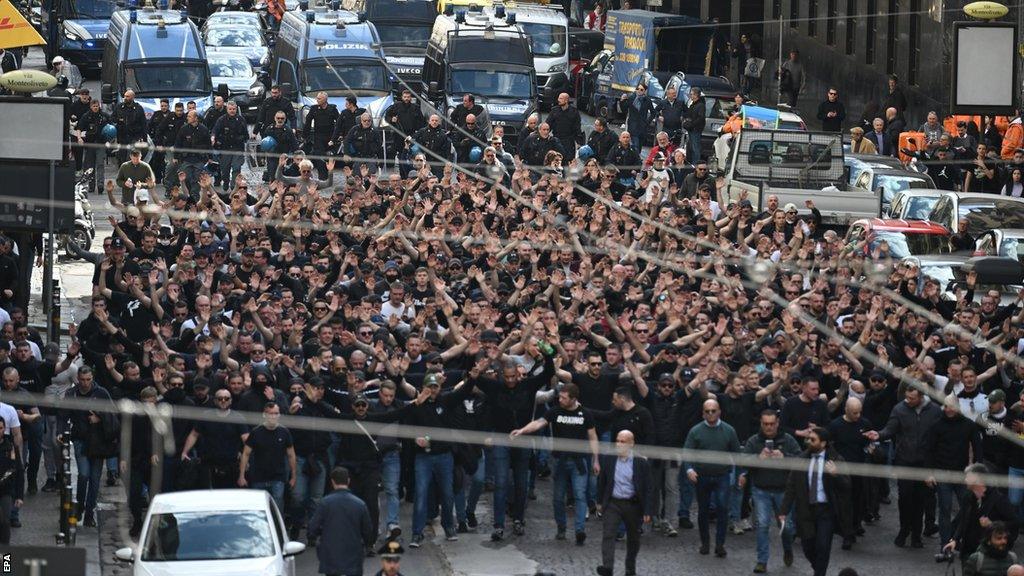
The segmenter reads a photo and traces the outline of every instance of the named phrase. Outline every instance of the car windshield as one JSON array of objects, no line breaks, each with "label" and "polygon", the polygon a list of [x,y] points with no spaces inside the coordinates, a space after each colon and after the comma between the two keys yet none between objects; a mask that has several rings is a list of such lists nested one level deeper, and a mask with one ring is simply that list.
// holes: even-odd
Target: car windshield
[{"label": "car windshield", "polygon": [[926,178],[910,175],[898,175],[900,176],[879,174],[874,176],[873,191],[883,186],[887,193],[894,193],[908,189],[924,189],[929,188],[933,185]]},{"label": "car windshield", "polygon": [[111,0],[77,0],[74,4],[74,8],[78,18],[105,19],[109,19],[117,7],[115,2]]},{"label": "car windshield", "polygon": [[392,52],[396,49],[409,48],[424,48],[428,42],[433,26],[413,25],[385,24],[376,27],[385,53]]},{"label": "car windshield", "polygon": [[385,93],[388,89],[387,76],[383,66],[365,63],[341,64],[326,63],[312,65],[308,64],[303,66],[303,92],[310,93],[325,91],[330,96],[346,96],[351,94],[362,95],[375,95]]},{"label": "car windshield", "polygon": [[953,266],[947,264],[937,265],[931,265],[922,263],[921,268],[921,273],[925,276],[930,277],[938,281],[942,290],[946,290],[950,282],[956,279]]},{"label": "car windshield", "polygon": [[904,234],[900,232],[888,231],[875,231],[870,242],[870,248],[872,252],[884,241],[888,244],[890,255],[895,258],[904,258],[911,255],[920,254],[920,252],[914,253],[908,243],[908,237]]},{"label": "car windshield", "polygon": [[[958,206],[959,218],[966,218],[968,234],[977,237],[987,230],[998,228],[1024,228],[1024,204],[997,199],[987,200],[973,198],[961,202]],[[944,225],[950,225],[945,222],[938,222]]]},{"label": "car windshield", "polygon": [[530,75],[526,73],[488,70],[453,70],[451,74],[451,94],[458,95],[469,93],[492,97],[519,99],[528,99],[532,97],[532,83]]},{"label": "car windshield", "polygon": [[155,514],[151,517],[147,535],[141,556],[141,561],[158,562],[224,560],[270,557],[275,554],[274,539],[267,516],[264,511],[237,511],[213,512],[205,511]]},{"label": "car windshield", "polygon": [[932,209],[938,201],[938,197],[913,197],[908,199],[905,212],[904,219],[924,220],[928,219]]},{"label": "car windshield", "polygon": [[259,19],[257,15],[252,13],[245,13],[239,12],[235,13],[229,12],[221,12],[212,14],[207,21],[208,26],[215,24],[219,26],[259,26]]},{"label": "car windshield", "polygon": [[220,58],[216,59],[212,58],[208,59],[211,76],[217,77],[238,78],[247,78],[253,75],[251,66],[247,59],[243,57],[235,58]]},{"label": "car windshield", "polygon": [[138,95],[149,93],[211,93],[207,67],[201,65],[179,64],[149,65],[126,66],[125,71],[125,79],[126,89],[131,89]]},{"label": "car windshield", "polygon": [[520,25],[531,40],[531,47],[534,55],[546,57],[556,57],[565,54],[567,45],[566,36],[566,28],[557,25],[537,23],[526,23],[520,22]]},{"label": "car windshield", "polygon": [[237,27],[227,28],[217,28],[208,30],[206,36],[206,46],[229,47],[259,47],[263,46],[264,40],[263,35],[258,31],[251,28]]}]

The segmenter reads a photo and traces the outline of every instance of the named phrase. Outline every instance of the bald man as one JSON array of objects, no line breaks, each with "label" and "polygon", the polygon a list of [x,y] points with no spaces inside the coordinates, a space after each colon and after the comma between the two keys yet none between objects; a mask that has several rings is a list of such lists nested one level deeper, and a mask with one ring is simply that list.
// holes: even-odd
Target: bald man
[{"label": "bald man", "polygon": [[698,523],[701,541],[700,554],[705,555],[709,554],[710,507],[713,500],[716,507],[716,538],[715,555],[723,559],[726,555],[725,542],[728,523],[730,478],[733,464],[728,454],[740,452],[740,443],[733,427],[721,420],[721,410],[717,400],[709,399],[703,403],[703,420],[688,432],[684,447],[689,450],[708,451],[715,458],[715,462],[686,462],[687,478],[695,485],[698,503]]},{"label": "bald man", "polygon": [[1024,576],[1024,566],[1019,564],[1011,565],[1007,571],[1006,576]]},{"label": "bald man", "polygon": [[[147,139],[147,123],[144,110],[141,105],[136,102],[134,90],[125,90],[122,102],[115,107],[111,115],[111,122],[116,126],[116,142],[122,145],[133,144]],[[129,147],[121,147],[117,153],[119,164],[128,161],[129,153]]]},{"label": "bald man", "polygon": [[598,481],[599,511],[603,511],[602,565],[597,568],[599,576],[612,576],[614,570],[615,540],[620,525],[626,525],[626,546],[625,575],[636,575],[636,560],[640,546],[640,530],[643,523],[649,523],[656,506],[655,492],[650,464],[647,459],[634,452],[635,438],[632,432],[623,429],[616,435],[615,444],[616,456],[603,456]]},{"label": "bald man", "polygon": [[[872,423],[862,416],[863,402],[855,397],[847,398],[843,415],[836,418],[828,424],[827,429],[832,438],[832,447],[848,462],[862,463],[866,461],[866,451],[871,443],[863,434],[875,429]],[[862,476],[851,476],[852,489],[852,524],[853,534],[843,534],[843,549],[848,551],[855,541],[855,536],[861,531],[862,523],[867,512],[869,479]],[[851,391],[857,387],[857,381],[851,381],[850,386]],[[863,386],[858,387],[863,392]]]}]

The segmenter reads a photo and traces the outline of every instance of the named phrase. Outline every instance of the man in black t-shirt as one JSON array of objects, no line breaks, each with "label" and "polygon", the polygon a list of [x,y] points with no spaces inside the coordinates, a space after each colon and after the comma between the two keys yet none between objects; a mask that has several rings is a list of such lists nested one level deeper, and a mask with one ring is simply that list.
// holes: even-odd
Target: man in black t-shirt
[{"label": "man in black t-shirt", "polygon": [[[579,388],[571,382],[561,386],[558,392],[558,406],[548,410],[544,415],[521,428],[510,432],[510,437],[514,438],[520,435],[531,433],[550,425],[552,437],[557,440],[589,441],[592,460],[590,468],[596,475],[599,471],[598,439],[593,418],[588,410],[578,402]],[[588,468],[586,456],[577,452],[564,452],[554,451],[553,480],[554,484],[553,505],[557,531],[556,539],[564,540],[566,535],[565,489],[567,477],[571,483],[576,504],[575,532],[577,545],[583,545],[586,539],[585,526],[587,509],[581,504],[586,500],[587,477]]]},{"label": "man in black t-shirt", "polygon": [[225,421],[198,421],[186,439],[181,454],[182,461],[190,459],[192,449],[195,445],[201,464],[203,485],[209,488],[233,488],[239,476],[239,457],[243,449],[243,445],[249,434],[247,427],[243,423],[230,421],[232,398],[230,391],[226,388],[215,391],[214,400],[217,410],[216,415]]},{"label": "man in black t-shirt", "polygon": [[[278,425],[281,412],[276,402],[268,402],[263,409],[264,423],[254,428],[246,438],[241,458],[238,480],[238,486],[267,490],[275,500],[280,510],[284,510],[284,500],[285,480],[293,489],[297,475],[297,461],[291,434],[288,429]],[[286,456],[288,468],[284,468]],[[248,480],[245,476],[248,468]]]}]

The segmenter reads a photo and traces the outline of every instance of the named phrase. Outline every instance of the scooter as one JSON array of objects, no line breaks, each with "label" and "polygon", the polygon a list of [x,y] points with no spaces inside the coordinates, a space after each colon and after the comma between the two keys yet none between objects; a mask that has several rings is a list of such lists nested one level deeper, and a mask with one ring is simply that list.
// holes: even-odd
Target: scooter
[{"label": "scooter", "polygon": [[70,259],[77,255],[69,249],[69,244],[73,242],[80,250],[88,252],[91,248],[95,235],[95,227],[92,207],[87,195],[92,186],[93,169],[88,169],[82,173],[75,185],[75,215],[73,227],[69,233],[60,235],[59,242],[65,253]]}]

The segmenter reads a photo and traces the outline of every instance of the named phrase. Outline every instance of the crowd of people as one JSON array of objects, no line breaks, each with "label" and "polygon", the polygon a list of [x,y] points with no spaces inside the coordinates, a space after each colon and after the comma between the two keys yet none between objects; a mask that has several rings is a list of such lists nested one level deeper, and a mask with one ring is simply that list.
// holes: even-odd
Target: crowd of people
[{"label": "crowd of people", "polygon": [[[365,505],[370,525],[360,539],[367,554],[402,538],[415,550],[438,524],[449,541],[468,531],[485,530],[495,542],[524,536],[528,506],[549,506],[558,539],[568,539],[570,507],[574,544],[586,546],[588,519],[602,516],[602,574],[612,574],[616,539],[626,539],[626,574],[634,574],[642,541],[697,528],[701,555],[727,556],[727,538],[754,531],[753,572],[767,571],[774,525],[780,528],[784,564],[792,564],[797,539],[816,576],[826,574],[834,534],[846,550],[875,525],[892,498],[886,475],[850,475],[844,463],[962,472],[966,482],[901,477],[896,483],[897,547],[932,545],[938,554],[959,553],[966,573],[1007,573],[1024,505],[1024,489],[989,487],[991,475],[1024,478],[1024,363],[1019,359],[1024,295],[1007,305],[971,277],[951,295],[912,261],[894,261],[823,228],[813,201],[807,218],[770,196],[760,213],[746,197],[728,203],[720,193],[724,177],[708,169],[693,111],[704,105],[699,90],[654,106],[641,91],[619,104],[631,130],[618,133],[601,120],[588,135],[566,94],[546,117],[535,115],[519,135],[477,125],[482,109],[469,94],[448,118],[422,115],[408,93],[384,114],[394,129],[383,136],[353,101],[340,113],[323,97],[296,127],[291,105],[272,89],[252,135],[232,124],[238,109],[220,100],[203,118],[183,107],[147,124],[128,95],[114,112],[123,163],[103,191],[121,214],[97,257],[90,314],[71,333],[65,354],[28,327],[24,309],[12,307],[0,316],[0,430],[0,542],[4,542],[25,494],[53,489],[55,435],[74,440],[79,509],[85,527],[94,527],[99,484],[130,470],[131,536],[138,537],[153,477],[153,431],[144,417],[133,425],[128,459],[121,459],[119,419],[110,414],[36,407],[32,393],[104,402],[121,399],[209,409],[211,415],[262,414],[262,423],[250,427],[228,419],[173,420],[174,456],[161,463],[160,490],[248,487],[268,490],[287,519],[290,535],[315,545],[332,537],[326,514],[353,507],[347,496],[325,508],[329,489],[345,489]],[[236,168],[246,140],[271,135],[275,141],[262,182]],[[488,445],[403,435],[403,425],[491,434],[510,441]],[[278,423],[282,414],[353,421],[361,433],[340,433]],[[144,156],[130,144],[148,136],[169,142],[175,125],[173,156]],[[705,458],[646,458],[644,448],[686,449]],[[797,462],[792,470],[734,463],[742,453],[756,459]],[[102,143],[100,119],[80,142],[85,158]],[[650,155],[641,156],[649,121],[663,122]],[[490,527],[477,521],[482,493],[492,491]],[[552,502],[534,502],[535,482],[551,478]],[[395,159],[378,155],[382,137],[404,143]],[[321,572],[339,573],[329,546],[320,546]],[[940,133],[922,154],[960,149]],[[16,266],[9,242],[0,242],[0,269]],[[399,522],[403,498],[413,506],[411,527]],[[587,443],[585,452],[560,449],[560,440]],[[16,283],[2,294],[13,303]],[[824,118],[841,116],[832,104]]]}]

